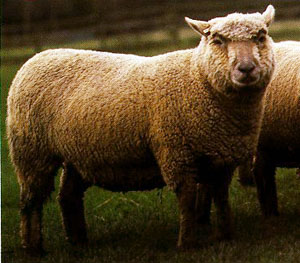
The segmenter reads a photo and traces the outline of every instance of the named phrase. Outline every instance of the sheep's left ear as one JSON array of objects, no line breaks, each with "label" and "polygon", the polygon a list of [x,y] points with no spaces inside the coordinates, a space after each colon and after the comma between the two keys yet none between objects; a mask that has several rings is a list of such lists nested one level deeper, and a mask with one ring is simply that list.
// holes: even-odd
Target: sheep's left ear
[{"label": "sheep's left ear", "polygon": [[271,5],[270,4],[262,15],[264,18],[266,25],[268,26],[273,22],[275,14],[275,10],[273,6]]},{"label": "sheep's left ear", "polygon": [[192,29],[204,36],[207,36],[209,31],[208,30],[210,26],[210,24],[208,22],[204,21],[194,20],[187,17],[185,17],[185,20]]}]

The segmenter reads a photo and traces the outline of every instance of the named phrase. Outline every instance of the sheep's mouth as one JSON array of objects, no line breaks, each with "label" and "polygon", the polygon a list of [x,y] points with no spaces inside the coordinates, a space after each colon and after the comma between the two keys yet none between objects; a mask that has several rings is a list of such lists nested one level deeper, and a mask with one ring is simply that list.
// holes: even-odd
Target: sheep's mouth
[{"label": "sheep's mouth", "polygon": [[231,78],[231,80],[232,84],[226,88],[226,93],[229,94],[233,93],[236,94],[250,94],[260,92],[264,90],[262,87],[262,85],[260,82],[261,77],[251,78],[249,77],[241,80],[233,78]]},{"label": "sheep's mouth", "polygon": [[260,75],[259,72],[245,73],[243,73],[239,71],[234,70],[231,75],[231,79],[233,84],[235,87],[236,88],[253,87],[257,85],[260,79]]},{"label": "sheep's mouth", "polygon": [[236,88],[253,87],[259,82],[259,77],[254,78],[254,77],[247,76],[247,77],[240,79],[238,79],[232,78],[232,83],[233,81],[234,86],[236,86]]}]

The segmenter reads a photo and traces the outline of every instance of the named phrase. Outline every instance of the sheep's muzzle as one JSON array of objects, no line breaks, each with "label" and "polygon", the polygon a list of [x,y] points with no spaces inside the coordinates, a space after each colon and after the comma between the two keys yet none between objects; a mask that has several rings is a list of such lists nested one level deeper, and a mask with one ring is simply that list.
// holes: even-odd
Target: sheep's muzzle
[{"label": "sheep's muzzle", "polygon": [[232,68],[231,73],[231,79],[234,85],[238,88],[254,86],[259,82],[261,74],[261,69],[257,60],[255,57],[255,44],[249,41],[239,41],[235,42],[232,42],[228,47],[230,53],[233,58]]}]

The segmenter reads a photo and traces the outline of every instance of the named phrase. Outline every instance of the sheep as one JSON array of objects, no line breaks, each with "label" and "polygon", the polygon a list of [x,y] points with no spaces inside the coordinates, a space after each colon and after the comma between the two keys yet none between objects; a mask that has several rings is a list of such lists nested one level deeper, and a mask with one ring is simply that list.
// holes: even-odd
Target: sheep
[{"label": "sheep", "polygon": [[[300,163],[300,127],[299,123],[300,113],[300,79],[298,67],[300,50],[300,42],[294,41],[282,41],[284,42],[274,43],[273,47],[276,61],[276,67],[273,78],[266,91],[266,103],[263,121],[258,144],[257,153],[249,158],[246,162],[239,166],[239,180],[242,185],[251,185],[256,183],[258,197],[263,215],[267,217],[279,215],[277,201],[277,193],[275,179],[275,171],[276,167],[299,167]],[[211,203],[209,193],[206,193],[202,187],[198,186],[199,197],[198,206],[199,221],[202,223],[209,223]],[[295,173],[300,176],[300,169],[298,168]]]},{"label": "sheep", "polygon": [[206,182],[211,189],[219,220],[218,229],[220,238],[230,238],[232,228],[230,206],[228,200],[228,189],[233,170],[254,153],[257,144],[262,115],[265,89],[271,78],[275,64],[272,49],[272,40],[268,34],[268,28],[273,20],[275,11],[270,5],[264,13],[244,14],[236,13],[213,19],[207,22],[186,18],[186,22],[202,37],[198,47],[150,57],[71,49],[57,49],[44,51],[36,55],[24,64],[15,77],[10,88],[8,99],[7,132],[11,158],[14,165],[20,186],[21,240],[24,248],[33,253],[43,251],[41,231],[42,225],[41,216],[43,204],[54,188],[54,177],[60,166],[64,167],[60,188],[59,199],[65,232],[69,241],[76,244],[84,243],[87,239],[83,205],[84,191],[93,184],[112,191],[149,190],[167,185],[177,195],[180,217],[180,226],[177,244],[179,250],[197,246],[195,230],[196,224],[195,206],[197,187],[197,182]]},{"label": "sheep", "polygon": [[[246,183],[254,177],[257,187],[258,197],[263,215],[267,217],[278,215],[277,196],[275,177],[275,171],[276,167],[300,167],[300,75],[299,71],[300,49],[300,42],[292,41],[282,41],[284,42],[274,43],[274,50],[276,62],[276,68],[274,73],[274,77],[266,91],[266,103],[263,121],[257,152],[253,161],[251,160],[239,167],[239,171],[240,181]],[[300,174],[299,168],[295,174]]]}]

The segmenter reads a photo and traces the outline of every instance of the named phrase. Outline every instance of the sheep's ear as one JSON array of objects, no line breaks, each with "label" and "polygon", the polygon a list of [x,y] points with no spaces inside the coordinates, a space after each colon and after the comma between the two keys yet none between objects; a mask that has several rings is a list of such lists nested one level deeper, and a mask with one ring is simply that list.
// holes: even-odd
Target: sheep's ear
[{"label": "sheep's ear", "polygon": [[187,17],[185,17],[185,20],[192,29],[204,36],[207,36],[209,34],[209,30],[210,24],[208,22],[196,20],[191,19]]},{"label": "sheep's ear", "polygon": [[273,6],[271,5],[270,4],[262,15],[264,18],[266,25],[268,26],[273,22],[275,14],[275,10]]}]

